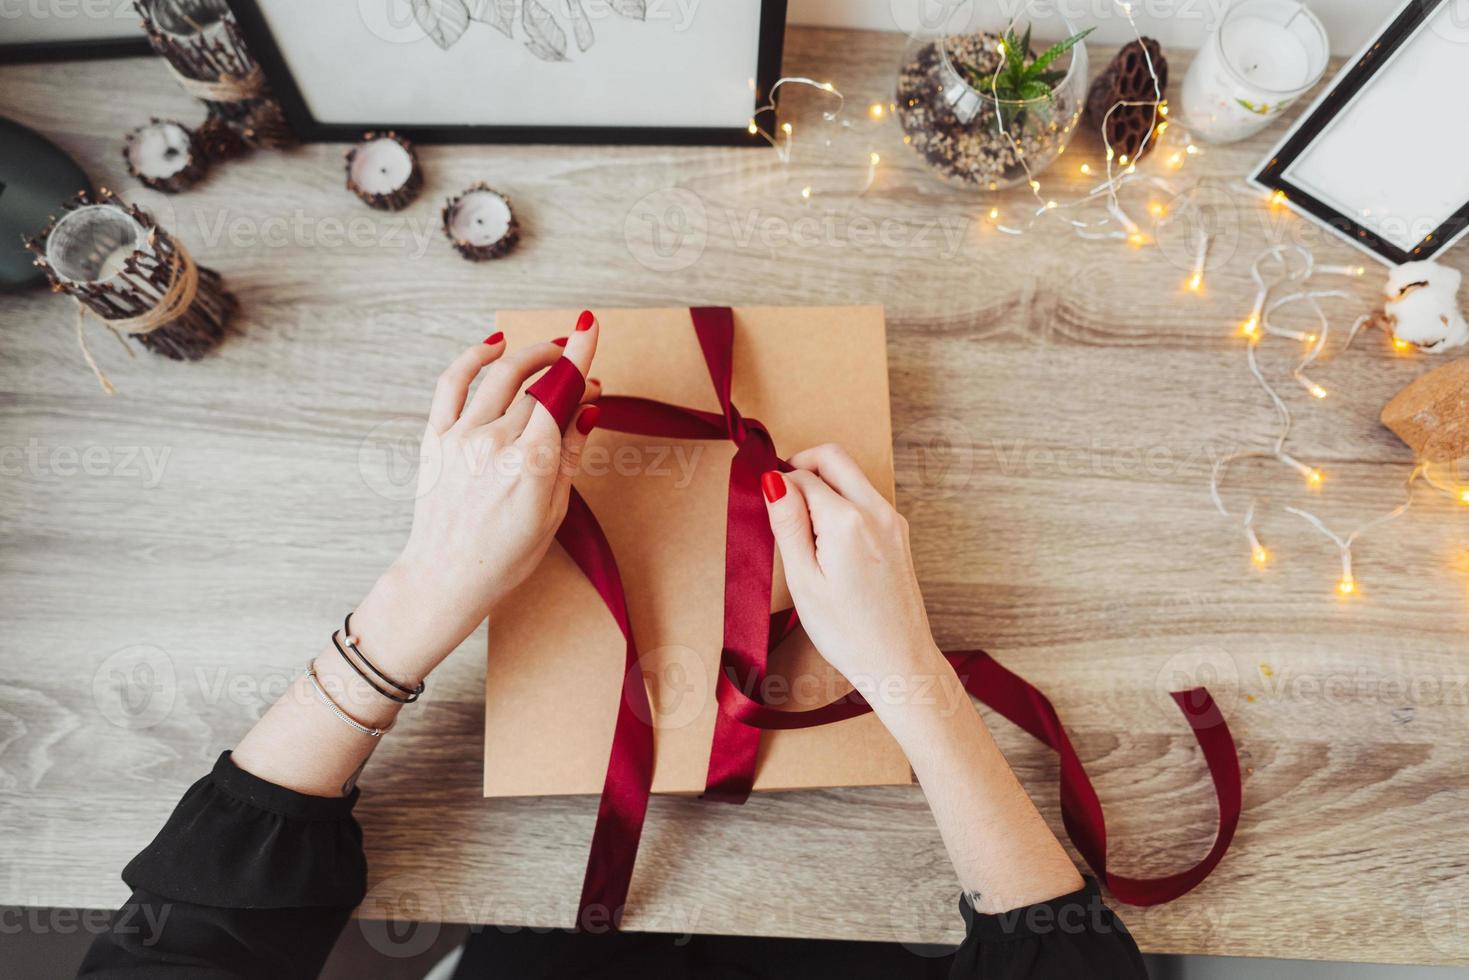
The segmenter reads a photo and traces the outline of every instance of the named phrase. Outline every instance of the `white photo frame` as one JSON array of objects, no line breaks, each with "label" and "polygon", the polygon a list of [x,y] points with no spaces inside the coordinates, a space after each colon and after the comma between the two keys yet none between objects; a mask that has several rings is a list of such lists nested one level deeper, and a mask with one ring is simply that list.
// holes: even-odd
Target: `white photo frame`
[{"label": "white photo frame", "polygon": [[1469,232],[1469,38],[1469,23],[1458,0],[1408,0],[1332,82],[1261,164],[1252,182],[1263,189],[1280,192],[1289,206],[1380,261],[1391,265],[1431,258]]}]

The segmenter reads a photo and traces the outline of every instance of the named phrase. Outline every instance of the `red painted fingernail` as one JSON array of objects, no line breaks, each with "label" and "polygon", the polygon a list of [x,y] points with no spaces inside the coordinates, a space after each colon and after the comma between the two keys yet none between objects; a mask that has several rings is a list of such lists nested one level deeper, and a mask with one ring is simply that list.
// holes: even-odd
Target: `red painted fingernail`
[{"label": "red painted fingernail", "polygon": [[594,377],[589,377],[586,379],[589,384],[594,384],[600,386],[601,384],[600,380]]},{"label": "red painted fingernail", "polygon": [[497,344],[503,340],[504,336],[503,332],[497,332],[484,339],[483,343],[486,345],[493,345]]},{"label": "red painted fingernail", "polygon": [[552,340],[551,342],[557,346],[564,348],[568,341],[568,337],[559,337]]},{"label": "red painted fingernail", "polygon": [[761,478],[762,491],[768,502],[773,503],[781,499],[786,493],[787,489],[785,481],[779,472],[772,470],[764,473]]},{"label": "red painted fingernail", "polygon": [[595,322],[595,318],[591,311],[583,310],[579,317],[576,326],[576,331],[588,331]]},{"label": "red painted fingernail", "polygon": [[576,420],[576,426],[579,433],[586,435],[595,427],[601,410],[599,406],[594,403],[585,407]]}]

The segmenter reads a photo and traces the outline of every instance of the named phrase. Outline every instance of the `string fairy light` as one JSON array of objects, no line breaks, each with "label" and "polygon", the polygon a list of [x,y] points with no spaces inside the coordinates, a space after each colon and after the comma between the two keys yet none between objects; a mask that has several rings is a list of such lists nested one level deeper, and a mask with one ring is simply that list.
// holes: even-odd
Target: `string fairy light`
[{"label": "string fairy light", "polygon": [[771,87],[766,103],[756,108],[747,126],[747,131],[752,135],[759,135],[774,148],[781,163],[789,165],[793,147],[794,125],[788,121],[780,124],[778,131],[784,139],[764,129],[759,122],[760,117],[768,113],[773,117],[776,112],[776,94],[785,85],[810,87],[836,99],[836,106],[822,111],[823,119],[830,122],[839,118],[845,106],[845,96],[831,81],[821,81],[805,76],[784,76],[777,79]]},{"label": "string fairy light", "polygon": [[[1177,188],[1160,176],[1138,173],[1137,161],[1161,141],[1168,128],[1168,104],[1164,97],[1161,78],[1127,0],[1112,0],[1125,17],[1143,55],[1155,97],[1148,100],[1122,100],[1109,107],[1102,124],[1106,177],[1078,199],[1068,200],[1046,195],[1027,159],[1021,142],[1007,129],[1003,111],[995,114],[999,134],[1013,147],[1036,206],[1019,214],[1019,223],[1001,220],[996,209],[990,209],[991,224],[1006,235],[1023,235],[1041,216],[1052,215],[1068,223],[1075,234],[1084,239],[1116,239],[1140,248],[1154,241],[1122,207],[1120,192],[1132,183],[1154,189],[1176,199],[1178,211],[1153,212],[1154,219],[1169,220],[1180,217],[1203,218],[1197,206],[1179,197]],[[790,165],[795,144],[793,123],[787,121],[769,131],[760,124],[767,112],[774,119],[778,91],[785,86],[807,86],[835,99],[835,105],[823,111],[822,116],[828,123],[841,118],[847,98],[833,83],[805,76],[782,76],[772,85],[766,103],[756,109],[747,126],[750,135],[760,135],[776,152],[781,164]],[[1151,125],[1140,146],[1133,153],[1117,153],[1106,131],[1113,112],[1126,107],[1147,107],[1152,113]],[[1196,262],[1186,283],[1192,291],[1200,291],[1211,238],[1202,219],[1194,221]],[[865,194],[875,183],[880,157],[874,150],[869,152],[866,179],[857,196]],[[893,115],[891,104],[871,102],[865,114],[875,122]],[[1002,39],[995,44],[1002,57],[990,82],[990,96],[998,105],[998,69],[1004,65],[1005,46]],[[1198,148],[1189,142],[1175,157],[1197,154]],[[802,201],[809,202],[815,191],[809,184],[801,190]],[[1083,176],[1093,176],[1093,166],[1083,162],[1078,169]],[[1005,32],[1013,31],[1020,13],[1017,9],[1010,18]],[[1100,215],[1089,217],[1077,213],[1099,207]],[[990,181],[989,190],[998,190],[998,181]],[[851,128],[851,122],[842,118],[841,126]]]},{"label": "string fairy light", "polygon": [[[1153,214],[1157,220],[1191,217],[1195,233],[1195,261],[1185,285],[1194,293],[1202,290],[1211,236],[1197,206],[1185,199],[1169,181],[1157,175],[1138,174],[1137,162],[1150,148],[1158,145],[1168,127],[1168,104],[1163,95],[1162,82],[1133,14],[1132,4],[1123,0],[1113,0],[1115,6],[1123,13],[1141,51],[1152,84],[1154,97],[1149,100],[1120,100],[1110,106],[1101,123],[1105,178],[1081,197],[1070,201],[1046,196],[1025,155],[1022,143],[1007,130],[1003,112],[995,113],[998,132],[1013,147],[1036,205],[1019,224],[994,222],[999,231],[1014,236],[1025,234],[1041,216],[1052,215],[1067,222],[1076,236],[1090,240],[1111,239],[1124,241],[1136,248],[1154,243],[1122,206],[1121,191],[1132,183],[1154,188],[1175,199],[1180,213]],[[1111,144],[1107,128],[1113,113],[1126,107],[1144,107],[1152,111],[1151,125],[1139,147],[1132,154],[1120,153]],[[1192,143],[1169,159],[1173,170],[1182,166],[1184,156],[1198,154],[1198,148]],[[999,104],[998,79],[1004,63],[1001,59],[990,79],[990,96]],[[1100,207],[1100,216],[1090,219],[1077,216],[1077,212]],[[1007,23],[1006,34],[1013,30],[1020,14],[1017,10]],[[1078,171],[1084,176],[1092,176],[1091,164],[1081,163]],[[997,42],[997,50],[1004,55],[1004,42]]]},{"label": "string fairy light", "polygon": [[[1158,174],[1138,174],[1137,161],[1169,131],[1169,109],[1155,65],[1126,0],[1114,0],[1133,30],[1153,83],[1155,99],[1144,101],[1120,101],[1109,108],[1102,125],[1105,178],[1078,199],[1060,201],[1044,194],[1019,141],[1006,130],[1003,113],[995,113],[999,132],[1013,146],[1036,205],[1016,225],[1005,221],[998,206],[987,209],[990,223],[1004,234],[1022,235],[1042,216],[1053,215],[1083,239],[1122,240],[1138,248],[1153,242],[1122,206],[1120,192],[1133,184],[1172,196],[1172,208],[1151,202],[1147,211],[1158,223],[1193,217],[1196,231],[1194,258],[1185,286],[1190,292],[1202,292],[1211,239],[1198,205],[1180,195],[1172,183]],[[1363,278],[1367,270],[1361,265],[1316,265],[1311,251],[1303,246],[1275,245],[1265,249],[1250,266],[1257,289],[1255,300],[1237,332],[1246,339],[1246,359],[1252,377],[1269,398],[1280,422],[1272,447],[1234,452],[1216,460],[1211,470],[1210,494],[1217,511],[1227,520],[1237,520],[1223,501],[1221,487],[1229,465],[1250,458],[1271,460],[1296,472],[1310,490],[1321,490],[1327,474],[1286,452],[1293,425],[1292,412],[1262,371],[1256,351],[1266,337],[1288,339],[1308,345],[1305,354],[1291,371],[1292,378],[1318,401],[1330,393],[1305,372],[1325,351],[1332,326],[1319,301],[1354,296],[1340,289],[1305,289],[1307,281],[1318,275]],[[1283,507],[1336,545],[1342,566],[1335,592],[1345,600],[1361,594],[1353,565],[1353,547],[1363,534],[1401,517],[1412,506],[1414,486],[1419,480],[1469,506],[1469,488],[1435,475],[1429,463],[1421,463],[1407,476],[1402,504],[1343,535],[1302,506]],[[779,137],[758,125],[761,115],[775,112],[775,93],[785,85],[809,86],[837,100],[821,114],[828,123],[840,118],[846,98],[832,83],[798,75],[779,78],[770,90],[769,102],[756,110],[747,128],[773,146],[782,164],[790,165],[794,143],[794,126],[788,121],[778,126]],[[1118,154],[1107,136],[1107,123],[1118,108],[1150,107],[1153,124],[1134,154]],[[1256,523],[1257,502],[1251,499],[1239,521],[1254,567],[1264,570],[1275,557],[1259,536]],[[1275,326],[1270,320],[1281,308],[1304,302],[1317,317],[1319,330],[1307,332]],[[1177,171],[1201,150],[1175,130],[1174,145],[1183,145],[1166,159],[1166,170]],[[1358,317],[1340,350],[1345,353],[1363,327],[1382,324],[1381,313]],[[866,180],[857,196],[862,196],[875,182],[882,157],[869,150]],[[876,122],[891,114],[883,103],[873,102],[866,112]],[[1278,189],[1267,198],[1272,209],[1290,203]],[[1267,283],[1261,266],[1271,260],[1277,267],[1277,276]],[[1394,338],[1393,349],[1403,354],[1414,347]],[[991,80],[991,97],[998,101],[998,68]],[[1077,169],[1082,176],[1093,177],[1093,167],[1084,161]],[[809,203],[814,189],[808,184],[801,189],[801,198]],[[1099,217],[1077,213],[1100,207]],[[1287,287],[1293,290],[1277,297],[1273,294]],[[1013,30],[1017,18],[1012,16],[1007,31]],[[1004,55],[1003,41],[996,48]]]},{"label": "string fairy light", "polygon": [[[1354,294],[1338,289],[1309,289],[1313,276],[1328,275],[1359,278],[1367,272],[1362,266],[1316,265],[1311,250],[1299,245],[1275,245],[1263,250],[1250,267],[1257,289],[1254,305],[1237,332],[1247,340],[1246,357],[1251,376],[1269,398],[1280,422],[1271,448],[1238,451],[1216,459],[1211,470],[1210,496],[1220,515],[1229,520],[1236,519],[1223,500],[1221,489],[1228,466],[1243,459],[1270,459],[1295,471],[1311,490],[1321,489],[1327,478],[1321,470],[1298,459],[1285,450],[1294,425],[1290,408],[1262,372],[1256,350],[1266,336],[1309,341],[1309,348],[1290,373],[1314,398],[1325,398],[1328,392],[1304,373],[1324,352],[1332,327],[1320,301],[1329,298],[1354,298]],[[1344,600],[1360,595],[1361,589],[1353,567],[1353,547],[1363,534],[1401,517],[1412,506],[1414,485],[1421,479],[1443,492],[1454,493],[1454,488],[1436,485],[1427,464],[1417,464],[1404,482],[1404,499],[1398,506],[1345,534],[1338,533],[1316,514],[1300,506],[1285,506],[1284,511],[1298,517],[1336,546],[1342,567],[1334,592]],[[1254,566],[1262,569],[1273,559],[1256,530],[1257,501],[1251,499],[1239,520]],[[1305,303],[1316,316],[1320,327],[1313,335],[1274,326],[1270,318],[1284,307]],[[1362,330],[1381,323],[1381,314],[1371,313],[1357,317],[1340,349],[1344,354]],[[1261,266],[1272,261],[1278,270],[1274,281],[1267,281]],[[1293,290],[1277,297],[1273,293],[1287,286]]]}]

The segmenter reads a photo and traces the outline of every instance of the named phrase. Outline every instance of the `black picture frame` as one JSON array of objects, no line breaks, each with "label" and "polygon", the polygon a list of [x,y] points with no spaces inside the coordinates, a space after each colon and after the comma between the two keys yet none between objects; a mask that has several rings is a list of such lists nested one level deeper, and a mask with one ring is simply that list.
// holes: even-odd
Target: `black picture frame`
[{"label": "black picture frame", "polygon": [[150,56],[154,54],[147,38],[140,30],[138,37],[116,37],[11,43],[0,43],[0,64],[11,64]]},{"label": "black picture frame", "polygon": [[[256,0],[226,0],[237,20],[253,56],[260,63],[285,116],[298,138],[305,142],[356,142],[367,131],[393,130],[420,144],[591,144],[769,146],[760,135],[749,132],[748,127],[667,127],[416,125],[410,120],[368,119],[346,123],[325,123],[313,117]],[[788,0],[761,0],[758,64],[750,117],[771,101],[770,94],[780,75]]]},{"label": "black picture frame", "polygon": [[1271,151],[1251,182],[1268,191],[1281,191],[1290,207],[1315,219],[1347,241],[1383,261],[1397,265],[1431,258],[1469,231],[1469,200],[1409,250],[1389,241],[1288,179],[1284,173],[1322,133],[1345,107],[1390,62],[1393,54],[1449,0],[1407,0],[1380,35],[1366,45],[1349,66],[1338,73],[1322,96],[1307,110],[1288,135]]}]

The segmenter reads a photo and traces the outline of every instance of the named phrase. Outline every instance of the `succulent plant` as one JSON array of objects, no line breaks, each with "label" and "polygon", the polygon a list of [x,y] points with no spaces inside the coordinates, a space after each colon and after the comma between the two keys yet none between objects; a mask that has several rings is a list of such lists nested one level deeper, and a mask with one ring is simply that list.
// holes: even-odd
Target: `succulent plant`
[{"label": "succulent plant", "polygon": [[977,91],[993,97],[1000,101],[1002,108],[1001,117],[1007,123],[1023,126],[1027,120],[1027,106],[1012,104],[1049,102],[1052,98],[1054,85],[1066,77],[1067,70],[1050,68],[1055,61],[1090,34],[1094,28],[1089,28],[1053,45],[1036,57],[1031,51],[1032,25],[1027,25],[1023,37],[1016,38],[1013,28],[1008,29],[999,45],[1003,62],[987,69],[970,63],[958,65],[968,83]]}]

